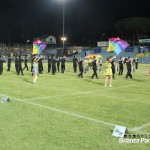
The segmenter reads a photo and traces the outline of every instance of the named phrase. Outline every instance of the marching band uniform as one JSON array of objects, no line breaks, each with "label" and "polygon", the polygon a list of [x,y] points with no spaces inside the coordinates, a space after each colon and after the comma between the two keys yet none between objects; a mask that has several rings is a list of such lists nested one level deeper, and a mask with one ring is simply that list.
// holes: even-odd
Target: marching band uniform
[{"label": "marching band uniform", "polygon": [[135,58],[135,69],[138,69],[138,58]]},{"label": "marching band uniform", "polygon": [[20,71],[23,76],[22,62],[23,60],[20,55],[18,62],[18,71],[17,75],[21,74],[20,73]]},{"label": "marching band uniform", "polygon": [[93,74],[91,78],[93,78],[95,75],[97,79],[99,79],[97,73],[97,66],[95,57],[94,55],[92,62]]},{"label": "marching band uniform", "polygon": [[2,75],[3,71],[3,63],[5,62],[0,56],[0,75]]},{"label": "marching band uniform", "polygon": [[52,75],[55,75],[56,71],[56,60],[53,56],[52,61]]},{"label": "marching band uniform", "polygon": [[12,56],[8,56],[8,60],[7,67],[8,67],[7,71],[10,71],[12,58],[10,57]]},{"label": "marching band uniform", "polygon": [[78,60],[76,56],[74,54],[73,57],[73,68],[75,73],[77,70],[77,66]]},{"label": "marching band uniform", "polygon": [[42,63],[43,59],[42,57],[40,60],[39,58],[38,66],[39,74],[42,74],[43,68],[43,61]]},{"label": "marching band uniform", "polygon": [[78,77],[84,78],[83,77],[83,62],[81,58],[80,58],[78,62],[79,67],[79,71],[80,71],[78,75]]},{"label": "marching band uniform", "polygon": [[48,72],[49,74],[51,70],[52,60],[51,56],[48,56]]},{"label": "marching band uniform", "polygon": [[60,69],[60,57],[57,56],[56,58],[57,62],[56,61],[57,65],[57,69],[59,73]]},{"label": "marching band uniform", "polygon": [[115,79],[114,75],[115,73],[115,64],[113,59],[111,62],[112,74],[113,79]]},{"label": "marching band uniform", "polygon": [[126,61],[127,71],[126,78],[127,80],[128,76],[132,79],[134,78],[132,78],[131,69],[131,61],[129,56],[128,59]]},{"label": "marching band uniform", "polygon": [[18,68],[19,70],[19,59],[17,55],[15,58],[15,67],[17,75],[19,72]]},{"label": "marching band uniform", "polygon": [[27,63],[28,61],[27,57],[25,57],[24,64],[25,65],[23,69],[23,71],[26,67],[28,72],[28,67]]},{"label": "marching band uniform", "polygon": [[123,73],[123,62],[120,56],[119,63],[119,71],[118,75],[122,75]]},{"label": "marching band uniform", "polygon": [[65,69],[65,63],[67,59],[64,55],[61,59],[61,73],[64,73]]}]

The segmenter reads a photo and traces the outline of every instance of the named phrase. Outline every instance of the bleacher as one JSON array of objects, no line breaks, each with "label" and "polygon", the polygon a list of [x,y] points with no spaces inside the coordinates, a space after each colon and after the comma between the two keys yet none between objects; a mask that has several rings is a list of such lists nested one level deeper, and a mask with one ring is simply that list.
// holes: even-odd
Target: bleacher
[{"label": "bleacher", "polygon": [[[107,46],[102,46],[100,47],[65,47],[68,54],[69,60],[70,61],[72,61],[72,57],[74,53],[76,56],[77,57],[82,57],[83,59],[90,54],[101,54],[105,61],[107,57],[116,55],[113,53],[115,52],[107,52]],[[32,44],[12,44],[8,45],[4,43],[0,43],[0,54],[3,55],[7,55],[11,53],[15,54],[13,55],[21,53],[23,55],[32,54]],[[117,56],[115,60],[118,61],[121,56],[123,57],[127,57],[130,56],[131,58],[135,58],[136,56],[136,54],[140,54],[150,53],[150,47],[148,46],[142,46],[144,47],[136,46],[129,46],[124,50]],[[48,55],[52,54],[61,56],[62,54],[62,48],[48,49],[48,48],[44,50],[44,55]],[[145,57],[138,57],[140,63],[150,63],[150,55],[149,55]]]},{"label": "bleacher", "polygon": [[[103,46],[105,47],[100,47],[85,49],[87,50],[83,49],[82,48],[81,53],[77,54],[76,53],[76,57],[82,57],[84,59],[85,56],[88,56],[88,54],[101,54],[104,59],[104,61],[107,57],[112,56],[116,55],[115,54],[114,52],[107,52],[107,46]],[[120,57],[126,57],[130,56],[131,58],[135,58],[136,56],[136,54],[143,53],[150,53],[150,47],[146,47],[142,48],[144,47],[134,46],[130,46],[128,47],[118,55],[117,56],[115,60],[118,61]],[[150,63],[150,55],[146,56],[148,57],[138,57],[140,63]],[[70,59],[71,61],[71,58]]]}]

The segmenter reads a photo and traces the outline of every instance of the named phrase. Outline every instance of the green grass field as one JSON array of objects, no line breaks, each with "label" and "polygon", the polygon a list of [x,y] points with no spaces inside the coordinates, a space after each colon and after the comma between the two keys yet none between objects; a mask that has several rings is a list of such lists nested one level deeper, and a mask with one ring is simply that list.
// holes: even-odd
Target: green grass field
[{"label": "green grass field", "polygon": [[133,80],[129,79],[125,79],[126,67],[123,76],[119,76],[115,73],[115,78],[112,83],[113,87],[104,87],[104,81],[105,77],[103,74],[103,70],[98,73],[100,79],[90,79],[92,74],[92,70],[84,74],[84,78],[78,78],[77,73],[73,73],[72,63],[66,63],[67,68],[64,74],[59,73],[57,72],[54,76],[47,73],[47,62],[44,65],[44,72],[39,77],[36,84],[32,86],[32,77],[30,71],[24,71],[24,76],[17,76],[13,64],[10,72],[7,72],[6,64],[4,64],[4,71],[2,76],[0,76],[0,99],[2,99],[5,95],[9,97],[11,102],[4,103],[0,101],[0,150],[133,150],[149,150],[150,146],[150,141],[147,143],[122,143],[124,144],[119,143],[119,138],[112,136],[112,133],[115,125],[125,126],[128,130],[128,134],[132,134],[139,135],[146,134],[150,135],[150,75],[148,75],[149,64],[140,64],[138,69],[133,75]]}]

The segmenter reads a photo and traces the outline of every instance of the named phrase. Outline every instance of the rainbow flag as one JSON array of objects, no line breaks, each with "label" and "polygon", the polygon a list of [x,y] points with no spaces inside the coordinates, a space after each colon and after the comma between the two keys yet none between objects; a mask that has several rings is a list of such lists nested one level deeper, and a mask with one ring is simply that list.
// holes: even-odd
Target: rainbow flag
[{"label": "rainbow flag", "polygon": [[115,52],[116,55],[118,55],[128,46],[130,45],[125,41],[119,38],[109,38],[109,45],[107,51],[108,52]]},{"label": "rainbow flag", "polygon": [[33,50],[32,54],[34,54],[41,55],[45,48],[46,48],[46,44],[41,41],[42,40],[37,40],[33,42]]}]

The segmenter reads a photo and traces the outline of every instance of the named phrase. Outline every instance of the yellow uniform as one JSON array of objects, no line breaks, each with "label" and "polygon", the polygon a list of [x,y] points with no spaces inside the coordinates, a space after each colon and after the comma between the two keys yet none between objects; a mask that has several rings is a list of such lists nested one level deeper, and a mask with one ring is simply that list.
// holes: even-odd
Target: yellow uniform
[{"label": "yellow uniform", "polygon": [[106,62],[106,66],[105,75],[107,76],[112,75],[112,67],[111,69],[112,64],[108,61]]}]

